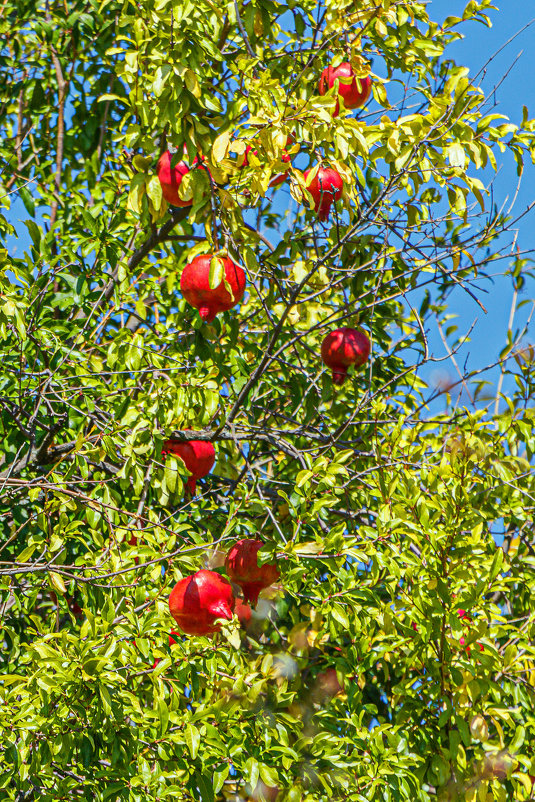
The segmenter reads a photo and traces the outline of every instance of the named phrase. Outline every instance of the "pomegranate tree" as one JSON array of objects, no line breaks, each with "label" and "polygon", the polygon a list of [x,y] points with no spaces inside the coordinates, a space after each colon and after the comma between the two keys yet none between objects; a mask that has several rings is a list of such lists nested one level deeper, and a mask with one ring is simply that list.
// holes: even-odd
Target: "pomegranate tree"
[{"label": "pomegranate tree", "polygon": [[318,215],[320,221],[324,221],[328,220],[332,204],[341,197],[343,190],[343,181],[341,176],[336,169],[329,167],[322,167],[320,166],[316,173],[311,175],[312,169],[306,170],[304,174],[306,185],[314,201],[314,208]]},{"label": "pomegranate tree", "polygon": [[212,321],[218,313],[229,310],[240,302],[244,294],[246,283],[246,276],[244,270],[226,257],[220,257],[207,254],[198,256],[185,266],[181,278],[181,290],[187,302],[192,306],[198,309],[200,317],[207,322]]},{"label": "pomegranate tree", "polygon": [[243,539],[236,542],[228,552],[225,563],[226,570],[230,579],[241,587],[245,601],[256,605],[260,591],[269,586],[279,578],[280,574],[275,564],[265,564],[259,567],[257,556],[258,552],[264,544],[261,540]]},{"label": "pomegranate tree", "polygon": [[189,635],[208,635],[220,630],[220,624],[216,623],[218,619],[232,620],[235,601],[230,583],[223,577],[216,572],[205,569],[201,569],[194,574],[186,577],[178,582],[172,591],[169,598],[169,611],[182,631]]},{"label": "pomegranate tree", "polygon": [[337,385],[342,385],[346,379],[348,367],[353,364],[358,367],[364,364],[369,358],[371,346],[368,336],[363,332],[353,328],[343,327],[330,332],[323,340],[321,351],[323,362],[332,369],[333,382]]},{"label": "pomegranate tree", "polygon": [[[350,63],[348,62],[343,62],[336,67],[330,65],[324,69],[321,75],[318,88],[321,96],[325,95],[327,91],[333,87],[338,79],[338,87],[337,91],[338,97],[343,99],[345,107],[349,109],[359,108],[365,104],[370,95],[372,83],[370,76],[360,77],[356,76]],[[339,101],[337,101],[333,115],[338,116],[340,106]]]},{"label": "pomegranate tree", "polygon": [[206,476],[211,470],[215,461],[215,449],[212,443],[208,441],[196,440],[192,440],[186,442],[169,439],[164,442],[162,449],[162,456],[169,454],[179,457],[184,463],[191,475],[188,479],[186,485],[189,492],[194,496],[196,489],[196,481]]}]

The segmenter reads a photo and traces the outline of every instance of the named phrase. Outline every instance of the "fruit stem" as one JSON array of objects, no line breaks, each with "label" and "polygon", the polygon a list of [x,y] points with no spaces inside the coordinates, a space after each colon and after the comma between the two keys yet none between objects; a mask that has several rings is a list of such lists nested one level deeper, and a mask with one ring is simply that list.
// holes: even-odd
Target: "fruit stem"
[{"label": "fruit stem", "polygon": [[333,383],[340,386],[344,383],[347,377],[347,368],[339,368],[337,369],[333,369],[332,375],[333,379]]}]

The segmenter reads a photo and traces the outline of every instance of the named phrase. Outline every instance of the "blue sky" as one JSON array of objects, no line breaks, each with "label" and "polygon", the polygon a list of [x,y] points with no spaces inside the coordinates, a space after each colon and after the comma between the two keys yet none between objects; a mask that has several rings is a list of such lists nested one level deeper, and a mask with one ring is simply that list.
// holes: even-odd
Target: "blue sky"
[{"label": "blue sky", "polygon": [[[521,122],[523,105],[527,106],[531,117],[535,116],[535,82],[534,75],[535,21],[535,4],[526,0],[500,0],[501,10],[488,12],[493,24],[491,28],[472,21],[464,25],[465,39],[452,45],[448,52],[450,57],[469,68],[472,76],[479,72],[490,58],[525,26],[529,26],[492,59],[481,78],[481,86],[488,93],[503,79],[496,93],[496,111],[506,115],[515,123]],[[477,318],[470,342],[458,354],[458,364],[463,367],[466,359],[468,368],[479,368],[491,363],[507,343],[506,336],[513,290],[509,280],[497,279],[494,284],[487,284],[488,293],[482,300],[488,311],[487,315],[462,291],[451,296],[451,311],[459,316],[457,322],[461,331],[467,330]],[[496,202],[500,205],[507,198],[512,199],[517,183],[516,169],[511,160],[505,160],[501,170],[494,183]],[[535,167],[527,163],[515,207],[517,214],[535,199]],[[432,0],[428,9],[431,17],[440,20],[449,15],[461,16],[466,3],[462,0]],[[535,220],[535,209],[518,224],[518,245],[522,251],[535,248],[534,226]],[[437,333],[430,332],[430,344],[436,356],[446,354]],[[518,300],[535,298],[533,282],[528,281]],[[530,308],[527,304],[517,315],[515,327],[526,319]],[[451,365],[446,369],[450,375],[455,376],[455,369]],[[525,341],[534,341],[529,331]],[[469,400],[464,395],[463,404]]]}]

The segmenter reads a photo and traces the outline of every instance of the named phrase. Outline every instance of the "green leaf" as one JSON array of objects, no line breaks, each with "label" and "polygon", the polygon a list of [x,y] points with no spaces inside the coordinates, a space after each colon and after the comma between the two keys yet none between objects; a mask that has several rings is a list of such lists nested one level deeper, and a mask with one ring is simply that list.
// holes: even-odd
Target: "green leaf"
[{"label": "green leaf", "polygon": [[214,794],[218,794],[222,788],[227,777],[229,773],[230,767],[228,764],[223,764],[222,766],[214,770],[213,779],[213,786]]},{"label": "green leaf", "polygon": [[142,199],[145,193],[147,176],[141,173],[138,173],[133,177],[130,189],[127,206],[129,209],[136,213],[140,213]]},{"label": "green leaf", "polygon": [[67,590],[62,576],[56,572],[50,571],[48,574],[50,580],[55,590],[62,594],[66,594]]},{"label": "green leaf", "polygon": [[501,548],[497,548],[495,553],[493,559],[490,571],[490,579],[491,581],[495,579],[501,571],[504,559],[504,553]]},{"label": "green leaf", "polygon": [[255,758],[251,757],[246,760],[245,766],[245,774],[251,787],[255,788],[258,782],[260,775],[260,766],[258,762]]},{"label": "green leaf", "polygon": [[260,762],[259,767],[259,771],[260,777],[265,784],[270,787],[277,787],[279,780],[278,775],[274,769]]},{"label": "green leaf", "polygon": [[454,167],[458,167],[464,169],[466,162],[466,155],[464,149],[457,143],[453,143],[448,145],[446,149],[446,155],[448,159],[450,165]]},{"label": "green leaf", "polygon": [[185,728],[184,733],[186,744],[187,745],[192,759],[196,758],[199,749],[200,741],[200,734],[197,728],[192,724],[188,723]]},{"label": "green leaf", "polygon": [[125,98],[115,94],[111,93],[106,93],[99,97],[97,102],[103,102],[118,101],[128,106],[128,100]]},{"label": "green leaf", "polygon": [[217,164],[226,158],[230,142],[230,131],[225,131],[217,137],[212,148],[212,159],[215,164]]},{"label": "green leaf", "polygon": [[200,793],[202,802],[214,802],[214,791],[212,783],[210,778],[203,773],[196,774],[196,779]]},{"label": "green leaf", "polygon": [[[165,461],[165,468],[164,470],[166,487],[171,494],[175,492],[177,488],[179,476],[179,459],[172,455],[167,455]],[[182,469],[184,469],[184,465],[181,459],[180,461],[180,465]]]},{"label": "green leaf", "polygon": [[41,237],[41,230],[33,220],[24,220],[25,224],[27,227],[31,237],[33,243],[38,251],[40,247]]},{"label": "green leaf", "polygon": [[350,623],[348,618],[343,607],[338,604],[334,604],[331,609],[331,612],[333,616],[345,629],[349,629]]},{"label": "green leaf", "polygon": [[210,289],[216,289],[222,283],[224,276],[224,261],[215,255],[210,261],[209,276],[209,281],[208,281]]},{"label": "green leaf", "polygon": [[35,202],[33,196],[31,192],[28,188],[31,184],[26,186],[22,186],[17,190],[25,207],[27,212],[33,217],[35,216]]},{"label": "green leaf", "polygon": [[146,190],[147,194],[153,205],[156,210],[160,209],[163,197],[162,192],[162,187],[159,179],[157,176],[153,176],[146,182]]},{"label": "green leaf", "polygon": [[[167,732],[169,721],[169,709],[164,698],[160,697],[158,700],[158,704],[157,711],[160,722],[160,735],[163,736]],[[190,745],[187,740],[187,727],[186,730],[186,740],[190,749],[190,753],[192,753],[192,749]],[[192,759],[196,756],[192,754]],[[197,749],[198,751],[198,744]]]}]

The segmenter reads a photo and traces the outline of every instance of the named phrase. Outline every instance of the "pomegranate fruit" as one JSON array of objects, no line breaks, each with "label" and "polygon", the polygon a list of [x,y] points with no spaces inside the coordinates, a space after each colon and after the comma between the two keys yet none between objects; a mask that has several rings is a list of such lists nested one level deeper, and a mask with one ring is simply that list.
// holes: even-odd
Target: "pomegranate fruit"
[{"label": "pomegranate fruit", "polygon": [[172,591],[169,597],[169,611],[182,631],[189,635],[207,635],[219,631],[220,625],[215,622],[220,618],[231,620],[235,601],[230,583],[217,573],[206,569],[202,569],[193,574],[179,581]]},{"label": "pomegranate fruit", "polygon": [[249,167],[249,162],[248,155],[251,151],[255,156],[258,156],[258,151],[254,149],[252,145],[247,145],[244,154],[243,161],[241,167]]},{"label": "pomegranate fruit", "polygon": [[[190,207],[193,203],[193,199],[185,201],[180,198],[178,190],[185,175],[192,169],[196,168],[205,170],[211,175],[209,170],[204,164],[201,157],[195,156],[191,169],[186,161],[181,160],[172,168],[171,164],[174,154],[167,150],[159,159],[157,173],[162,189],[163,196],[171,205],[179,207]],[[184,146],[184,153],[187,154],[187,150]]]},{"label": "pomegranate fruit", "polygon": [[236,598],[235,605],[235,612],[239,620],[242,627],[246,628],[251,620],[252,614],[251,608],[249,604],[243,602],[240,598]]},{"label": "pomegranate fruit", "polygon": [[[320,95],[325,95],[327,91],[333,87],[337,78],[339,83],[337,91],[338,97],[343,99],[344,104],[347,109],[353,109],[358,108],[364,105],[369,97],[371,92],[372,82],[370,76],[362,77],[357,77],[354,73],[350,63],[348,62],[343,62],[336,67],[329,66],[322,71],[318,87]],[[337,116],[339,113],[340,105],[338,100],[334,111],[333,116]]]},{"label": "pomegranate fruit", "polygon": [[344,327],[331,332],[323,339],[321,350],[323,362],[332,369],[333,382],[337,385],[342,385],[346,379],[348,367],[353,364],[358,367],[362,365],[368,360],[370,353],[370,340],[366,334],[356,329]]},{"label": "pomegranate fruit", "polygon": [[181,182],[190,169],[187,163],[183,161],[179,161],[174,167],[170,166],[174,155],[170,151],[166,151],[161,156],[158,163],[157,173],[162,189],[163,196],[167,202],[174,206],[183,207],[187,207],[192,205],[192,200],[185,201],[180,198],[178,192]]},{"label": "pomegranate fruit", "polygon": [[[288,172],[283,172],[276,176],[270,181],[269,186],[274,187],[278,186],[284,182],[288,176]],[[284,151],[281,157],[281,161],[285,163],[290,163],[291,159],[290,155]]]},{"label": "pomegranate fruit", "polygon": [[84,615],[83,611],[79,604],[72,597],[64,596],[65,600],[71,612],[77,620],[83,619]]},{"label": "pomegranate fruit", "polygon": [[220,257],[223,275],[216,287],[210,288],[210,267],[213,255],[207,254],[198,256],[185,266],[181,278],[181,290],[187,302],[192,306],[198,309],[200,317],[207,322],[212,321],[218,313],[229,310],[240,302],[244,294],[246,283],[246,276],[244,270],[226,257]]},{"label": "pomegranate fruit", "polygon": [[343,691],[343,687],[338,680],[336,669],[333,668],[329,668],[318,674],[316,680],[317,685],[316,686],[317,695],[321,697],[332,697]]},{"label": "pomegranate fruit", "polygon": [[[172,635],[176,635],[180,636],[181,634],[179,631],[175,630],[171,630],[171,633],[168,638],[169,647],[170,647],[178,642],[177,641]],[[153,664],[153,670],[158,665],[161,660],[160,658],[156,658]]]},{"label": "pomegranate fruit", "polygon": [[193,440],[185,442],[169,439],[163,442],[162,455],[163,457],[168,454],[172,454],[180,458],[184,463],[186,468],[191,474],[186,483],[187,490],[194,496],[196,489],[196,481],[204,477],[209,473],[213,466],[215,461],[215,449],[212,443],[208,441]]},{"label": "pomegranate fruit", "polygon": [[333,168],[327,167],[320,167],[315,176],[309,179],[310,169],[305,171],[304,175],[307,188],[314,200],[314,208],[318,215],[320,221],[328,220],[332,204],[341,197],[343,189],[343,181],[338,171]]},{"label": "pomegranate fruit", "polygon": [[258,565],[257,554],[263,544],[261,540],[243,539],[234,544],[228,553],[225,562],[226,571],[230,579],[241,587],[245,601],[256,605],[260,591],[269,586],[278,579],[280,575],[276,565],[270,564]]},{"label": "pomegranate fruit", "polygon": [[[245,151],[241,167],[245,167],[249,166],[248,154],[251,152],[260,159],[258,151],[254,149],[252,145],[247,145]],[[269,187],[275,187],[283,183],[289,174],[287,172],[283,172],[272,179],[269,183]],[[291,156],[284,149],[280,160],[285,163],[291,163]],[[287,146],[291,146],[293,143],[293,138],[289,136],[287,139]]]},{"label": "pomegranate fruit", "polygon": [[[131,547],[136,547],[138,544],[138,539],[137,537],[134,533],[128,541],[127,540],[127,545]],[[134,561],[135,565],[139,565],[139,557],[135,556],[137,557],[134,557]]]}]

